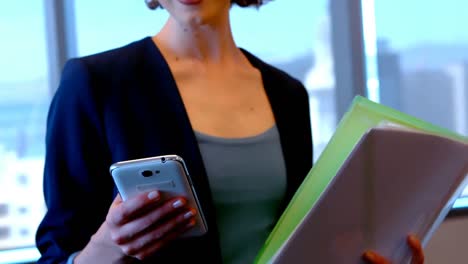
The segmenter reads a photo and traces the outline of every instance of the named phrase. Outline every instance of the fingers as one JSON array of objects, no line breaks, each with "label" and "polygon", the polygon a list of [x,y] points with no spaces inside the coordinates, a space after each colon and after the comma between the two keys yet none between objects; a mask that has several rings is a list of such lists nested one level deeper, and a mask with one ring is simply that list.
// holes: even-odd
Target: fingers
[{"label": "fingers", "polygon": [[409,235],[407,238],[407,242],[411,249],[412,253],[412,264],[423,264],[424,262],[424,254],[422,246],[418,238],[417,237],[413,235]]},{"label": "fingers", "polygon": [[112,238],[114,242],[120,245],[125,244],[131,241],[136,238],[140,234],[151,226],[162,222],[170,216],[175,214],[180,210],[185,210],[185,212],[192,212],[193,216],[195,214],[195,210],[191,211],[186,211],[189,209],[185,207],[187,203],[186,199],[182,198],[175,198],[166,202],[159,207],[138,218],[133,221],[127,223],[122,226],[114,233]]},{"label": "fingers", "polygon": [[373,251],[366,251],[363,255],[363,259],[367,261],[368,263],[373,264],[391,264],[389,260],[388,260],[382,256]]},{"label": "fingers", "polygon": [[169,243],[179,237],[184,233],[195,226],[196,221],[193,219],[190,220],[181,222],[181,224],[177,225],[173,230],[172,232],[166,233],[168,234],[155,243],[149,244],[141,249],[135,256],[138,259],[143,260],[149,256],[150,256],[156,252],[165,245]]},{"label": "fingers", "polygon": [[136,256],[141,259],[153,254],[163,246],[172,240],[178,237],[195,223],[195,219],[194,218],[195,214],[195,210],[189,210],[181,213],[164,223],[154,227],[153,229],[147,231],[141,236],[130,243],[122,247],[125,254]]},{"label": "fingers", "polygon": [[151,207],[155,207],[157,202],[160,200],[160,195],[158,191],[152,191],[152,192],[141,194],[133,198],[126,201],[127,202],[123,202],[119,194],[115,199],[111,207],[112,213],[108,214],[108,221],[112,224],[116,226],[120,226],[136,218],[144,211]]},{"label": "fingers", "polygon": [[[423,249],[420,241],[417,237],[413,235],[409,235],[407,238],[407,242],[412,252],[412,260],[411,264],[423,264],[425,259]],[[390,264],[390,261],[381,256],[375,252],[373,251],[366,251],[363,255],[363,259],[372,264]]]},{"label": "fingers", "polygon": [[141,259],[153,254],[167,243],[172,240],[178,237],[188,229],[195,225],[195,219],[196,211],[188,207],[187,200],[183,197],[177,197],[161,203],[160,193],[156,191],[136,196],[123,202],[121,196],[117,195],[112,204],[106,219],[111,241],[126,255],[140,258]]}]

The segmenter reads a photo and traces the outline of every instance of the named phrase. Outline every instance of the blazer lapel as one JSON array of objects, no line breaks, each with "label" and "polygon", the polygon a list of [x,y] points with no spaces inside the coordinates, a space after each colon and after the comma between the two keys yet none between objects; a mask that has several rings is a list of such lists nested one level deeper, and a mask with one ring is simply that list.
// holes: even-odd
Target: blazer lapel
[{"label": "blazer lapel", "polygon": [[294,140],[294,126],[292,126],[292,115],[289,110],[291,105],[284,99],[288,97],[285,92],[288,88],[280,89],[282,80],[277,80],[272,76],[277,76],[273,73],[269,72],[269,68],[261,61],[253,55],[245,50],[241,49],[247,57],[253,66],[257,68],[261,73],[265,91],[269,100],[275,120],[280,136],[280,141],[284,156],[287,175],[287,200],[288,202],[296,190],[296,185],[290,183],[294,181],[294,169],[295,164],[293,144],[290,143]]},{"label": "blazer lapel", "polygon": [[[173,111],[174,120],[169,129],[172,134],[171,139],[171,143],[167,145],[168,154],[176,154],[182,157],[186,163],[191,178],[202,208],[203,212],[208,223],[208,236],[211,244],[210,248],[206,248],[209,252],[206,257],[211,256],[215,259],[221,259],[219,241],[218,228],[216,222],[216,215],[209,182],[203,162],[198,143],[181,96],[177,87],[176,82],[165,59],[162,54],[149,37],[147,52],[148,70],[153,73],[149,79],[149,86],[158,87],[158,94],[153,96],[161,96],[167,101],[165,105]],[[217,255],[216,253],[212,250],[217,249]]]}]

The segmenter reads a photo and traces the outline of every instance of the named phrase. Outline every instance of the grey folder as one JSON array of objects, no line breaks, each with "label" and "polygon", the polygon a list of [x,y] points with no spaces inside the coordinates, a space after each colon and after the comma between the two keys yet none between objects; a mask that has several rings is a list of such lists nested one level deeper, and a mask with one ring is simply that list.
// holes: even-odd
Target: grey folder
[{"label": "grey folder", "polygon": [[394,263],[409,263],[411,254],[406,242],[406,235],[410,233],[416,234],[425,244],[434,230],[443,220],[465,185],[468,172],[468,144],[438,136],[403,129],[381,128],[373,128],[363,136],[337,174],[319,199],[273,259],[272,263],[313,264],[363,263],[361,256],[365,250],[372,249],[387,257]]}]

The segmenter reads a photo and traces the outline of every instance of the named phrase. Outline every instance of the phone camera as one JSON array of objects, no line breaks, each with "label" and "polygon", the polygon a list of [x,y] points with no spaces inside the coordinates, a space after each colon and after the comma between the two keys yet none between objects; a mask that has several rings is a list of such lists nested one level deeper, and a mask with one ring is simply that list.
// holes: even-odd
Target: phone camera
[{"label": "phone camera", "polygon": [[163,156],[161,159],[161,160],[163,164],[166,160]]},{"label": "phone camera", "polygon": [[148,170],[143,171],[141,172],[142,176],[147,177],[149,177],[153,175],[152,171]]}]

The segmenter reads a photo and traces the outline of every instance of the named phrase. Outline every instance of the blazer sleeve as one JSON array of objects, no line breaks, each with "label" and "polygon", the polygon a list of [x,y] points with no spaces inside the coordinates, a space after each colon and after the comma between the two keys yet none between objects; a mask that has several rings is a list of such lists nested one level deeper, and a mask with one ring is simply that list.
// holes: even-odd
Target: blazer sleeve
[{"label": "blazer sleeve", "polygon": [[294,138],[295,142],[293,147],[297,164],[297,166],[290,184],[292,194],[290,198],[291,198],[300,186],[311,169],[313,165],[313,144],[311,123],[310,110],[309,95],[306,88],[301,82],[297,81],[294,86],[296,94],[295,95],[294,105],[295,109],[294,115],[296,124],[294,133],[296,133]]},{"label": "blazer sleeve", "polygon": [[113,183],[108,171],[110,160],[102,118],[102,102],[96,89],[93,89],[93,79],[85,63],[79,59],[73,59],[68,61],[63,70],[60,85],[53,98],[48,113],[46,137],[46,153],[44,171],[43,188],[47,211],[36,232],[36,244],[42,256],[37,263],[66,263],[68,257],[75,252],[83,249],[91,237],[97,230],[104,220],[113,198]]}]

